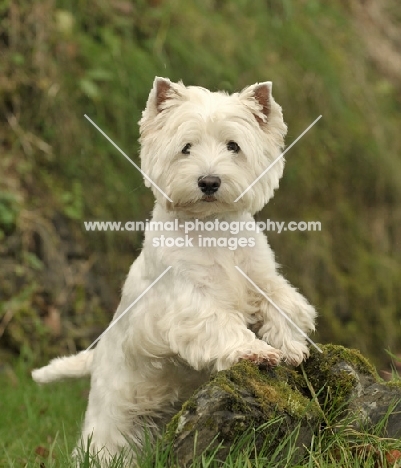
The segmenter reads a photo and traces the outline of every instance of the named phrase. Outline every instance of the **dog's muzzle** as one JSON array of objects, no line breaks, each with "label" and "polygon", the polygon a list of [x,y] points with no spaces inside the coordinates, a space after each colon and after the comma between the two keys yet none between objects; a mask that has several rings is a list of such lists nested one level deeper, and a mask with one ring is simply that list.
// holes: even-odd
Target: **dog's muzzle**
[{"label": "dog's muzzle", "polygon": [[198,186],[201,190],[206,196],[211,196],[215,194],[218,190],[221,184],[221,180],[220,178],[216,176],[208,175],[209,176],[199,177],[198,182]]}]

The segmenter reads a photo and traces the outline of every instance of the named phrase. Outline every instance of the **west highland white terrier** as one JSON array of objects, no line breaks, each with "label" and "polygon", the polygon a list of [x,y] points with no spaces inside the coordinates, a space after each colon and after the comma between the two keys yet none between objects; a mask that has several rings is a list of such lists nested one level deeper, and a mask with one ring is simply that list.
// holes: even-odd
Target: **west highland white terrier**
[{"label": "west highland white terrier", "polygon": [[[233,224],[244,226],[254,222],[253,217],[271,198],[283,173],[284,162],[282,157],[247,191],[249,187],[281,153],[287,128],[283,120],[281,108],[273,99],[271,82],[258,83],[232,95],[156,78],[140,122],[141,163],[146,185],[151,187],[156,200],[152,218],[164,231],[147,228],[142,252],[132,265],[123,289],[121,302],[114,316],[114,324],[101,338],[96,348],[68,357],[54,359],[49,365],[33,372],[34,381],[43,383],[69,377],[91,376],[91,390],[78,451],[90,441],[90,452],[98,455],[104,464],[115,455],[126,451],[133,461],[147,434],[158,435],[165,424],[187,398],[214,372],[227,369],[243,358],[273,366],[281,361],[298,366],[308,354],[305,334],[314,329],[315,309],[278,272],[273,253],[263,232],[244,230],[234,234],[221,227]],[[228,248],[229,242],[234,236],[237,248]],[[208,231],[202,231],[201,222],[208,223]],[[279,307],[290,320],[281,315],[275,306]],[[208,245],[200,242],[207,235]],[[116,321],[127,308],[128,313]],[[163,276],[147,290],[164,271]]]}]

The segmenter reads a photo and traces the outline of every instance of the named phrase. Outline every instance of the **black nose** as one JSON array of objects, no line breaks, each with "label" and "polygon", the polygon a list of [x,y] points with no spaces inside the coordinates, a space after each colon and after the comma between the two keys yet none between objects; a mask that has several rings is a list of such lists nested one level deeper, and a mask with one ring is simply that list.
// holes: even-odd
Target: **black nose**
[{"label": "black nose", "polygon": [[221,184],[221,180],[219,177],[208,175],[210,176],[200,177],[198,180],[198,186],[204,194],[209,195],[211,195],[218,191],[219,188]]}]

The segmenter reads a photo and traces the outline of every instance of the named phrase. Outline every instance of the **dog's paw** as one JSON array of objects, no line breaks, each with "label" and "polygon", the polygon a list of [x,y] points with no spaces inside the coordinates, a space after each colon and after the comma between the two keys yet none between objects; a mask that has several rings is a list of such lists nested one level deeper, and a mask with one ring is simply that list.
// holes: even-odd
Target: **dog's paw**
[{"label": "dog's paw", "polygon": [[309,349],[305,343],[297,342],[289,342],[286,346],[281,348],[283,355],[283,361],[288,364],[294,366],[299,366],[303,361],[309,357]]},{"label": "dog's paw", "polygon": [[270,367],[277,366],[282,358],[282,355],[281,351],[276,349],[272,347],[269,347],[270,349],[259,352],[254,352],[248,353],[242,356],[240,356],[239,360],[247,360],[256,364],[262,367]]}]

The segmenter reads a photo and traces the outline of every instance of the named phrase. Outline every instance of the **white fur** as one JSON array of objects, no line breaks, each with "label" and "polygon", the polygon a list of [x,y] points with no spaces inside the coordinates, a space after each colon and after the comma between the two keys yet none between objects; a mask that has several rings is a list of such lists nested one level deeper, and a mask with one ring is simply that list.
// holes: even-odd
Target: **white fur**
[{"label": "white fur", "polygon": [[[91,390],[80,444],[84,445],[91,436],[91,451],[98,454],[104,461],[131,445],[141,448],[145,429],[157,436],[166,421],[211,373],[228,368],[243,357],[275,364],[281,359],[297,366],[308,354],[305,338],[284,319],[252,286],[234,267],[239,266],[305,333],[314,329],[315,309],[278,273],[274,257],[264,233],[242,231],[236,237],[255,238],[255,246],[231,250],[221,247],[153,247],[153,239],[163,234],[168,237],[185,237],[184,232],[161,232],[147,231],[142,252],[132,265],[123,289],[121,302],[115,314],[115,319],[170,265],[170,270],[123,318],[102,337],[94,351],[52,361],[49,366],[33,372],[34,379],[42,383],[60,378],[91,373]],[[284,164],[282,158],[237,203],[233,202],[282,151],[286,129],[280,108],[271,95],[271,83],[257,84],[231,96],[156,78],[140,123],[142,169],[174,202],[170,202],[152,186],[156,201],[153,216],[154,221],[186,221],[196,218],[204,220],[249,221],[272,197],[282,175]],[[206,202],[198,185],[198,177],[217,174],[222,180],[214,202]],[[210,237],[235,237],[228,232],[192,232],[194,239],[200,234]],[[269,110],[264,112],[258,92],[261,88],[268,91]],[[241,149],[237,155],[226,147],[228,141],[236,141]],[[181,150],[187,143],[191,143],[190,155],[181,154]]]},{"label": "white fur", "polygon": [[35,381],[39,383],[47,383],[65,378],[78,378],[90,374],[91,370],[91,366],[93,359],[93,351],[84,351],[72,356],[53,359],[48,366],[32,371],[32,376]]}]

